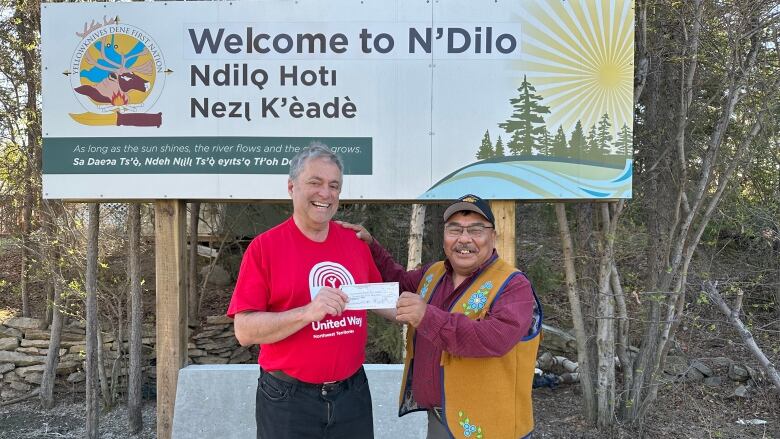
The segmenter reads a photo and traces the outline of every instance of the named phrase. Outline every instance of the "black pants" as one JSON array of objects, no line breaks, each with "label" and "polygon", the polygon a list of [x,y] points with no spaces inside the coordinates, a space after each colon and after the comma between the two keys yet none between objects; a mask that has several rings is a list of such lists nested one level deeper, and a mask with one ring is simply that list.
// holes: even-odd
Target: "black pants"
[{"label": "black pants", "polygon": [[333,388],[323,388],[303,383],[290,383],[277,378],[270,374],[262,372],[258,382],[256,405],[257,439],[373,439],[372,405],[370,392],[365,372],[362,367],[353,376]]}]

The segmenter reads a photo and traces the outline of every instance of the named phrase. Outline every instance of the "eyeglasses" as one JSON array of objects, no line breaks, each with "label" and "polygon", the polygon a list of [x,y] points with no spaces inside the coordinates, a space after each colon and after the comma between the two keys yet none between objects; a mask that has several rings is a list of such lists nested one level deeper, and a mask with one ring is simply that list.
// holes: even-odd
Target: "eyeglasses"
[{"label": "eyeglasses", "polygon": [[444,231],[446,236],[453,238],[457,238],[461,236],[465,230],[466,233],[473,238],[481,238],[485,236],[487,232],[487,229],[491,229],[495,227],[478,224],[467,226],[465,227],[461,225],[457,224],[450,224],[446,225]]}]

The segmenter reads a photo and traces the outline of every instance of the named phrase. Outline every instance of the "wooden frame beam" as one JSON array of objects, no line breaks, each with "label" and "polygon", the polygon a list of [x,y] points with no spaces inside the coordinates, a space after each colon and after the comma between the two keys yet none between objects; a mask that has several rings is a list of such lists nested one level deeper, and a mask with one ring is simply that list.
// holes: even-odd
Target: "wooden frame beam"
[{"label": "wooden frame beam", "polygon": [[516,219],[516,202],[513,200],[490,200],[490,205],[494,215],[496,223],[497,240],[495,246],[499,256],[504,260],[513,266],[517,266],[516,257],[516,233],[515,229]]},{"label": "wooden frame beam", "polygon": [[187,345],[188,331],[187,312],[186,263],[186,203],[182,200],[156,200],[155,205],[156,318],[157,382],[157,439],[171,439],[178,373],[187,364]]}]

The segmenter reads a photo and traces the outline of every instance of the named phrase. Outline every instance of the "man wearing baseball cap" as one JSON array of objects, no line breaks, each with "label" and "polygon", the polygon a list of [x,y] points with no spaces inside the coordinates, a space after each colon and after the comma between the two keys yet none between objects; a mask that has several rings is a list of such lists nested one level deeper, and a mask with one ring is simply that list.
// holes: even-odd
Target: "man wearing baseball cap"
[{"label": "man wearing baseball cap", "polygon": [[428,438],[472,437],[521,438],[529,436],[534,429],[531,390],[542,317],[541,307],[529,280],[511,263],[501,259],[495,249],[495,219],[488,203],[476,195],[467,194],[445,209],[443,240],[446,260],[426,264],[419,269],[406,272],[363,226],[344,224],[357,232],[358,237],[368,243],[375,262],[385,281],[398,281],[402,292],[398,300],[396,320],[412,326],[407,333],[407,352],[400,398],[399,415],[425,409],[428,413]]}]

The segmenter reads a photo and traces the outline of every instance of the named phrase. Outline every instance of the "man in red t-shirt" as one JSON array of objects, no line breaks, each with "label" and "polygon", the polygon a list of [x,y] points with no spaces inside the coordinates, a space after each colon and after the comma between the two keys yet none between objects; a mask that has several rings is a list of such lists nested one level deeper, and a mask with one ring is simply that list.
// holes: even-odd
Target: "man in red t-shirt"
[{"label": "man in red t-shirt", "polygon": [[257,437],[265,439],[338,438],[373,438],[373,427],[370,391],[362,366],[367,335],[367,312],[346,310],[348,297],[339,288],[344,285],[382,281],[373,261],[369,247],[350,231],[331,221],[338,208],[343,166],[339,158],[325,145],[313,144],[292,158],[288,186],[294,210],[291,218],[255,238],[244,255],[235,289],[227,314],[234,319],[235,333],[241,345],[260,344],[259,364],[261,369],[256,398]]}]

